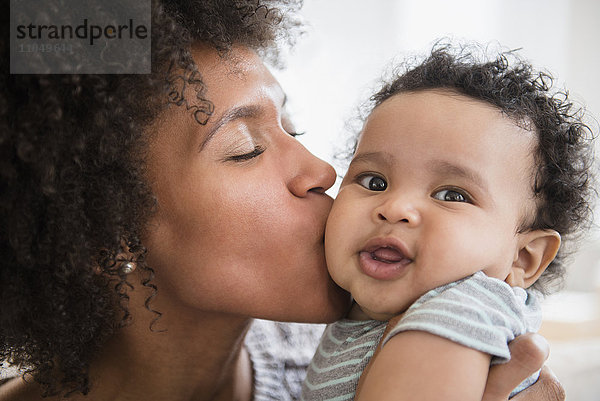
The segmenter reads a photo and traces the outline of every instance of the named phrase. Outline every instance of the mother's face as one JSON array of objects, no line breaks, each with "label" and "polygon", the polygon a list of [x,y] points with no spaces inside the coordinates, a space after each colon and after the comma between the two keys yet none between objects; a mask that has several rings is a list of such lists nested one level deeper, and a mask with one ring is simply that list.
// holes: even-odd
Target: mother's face
[{"label": "mother's face", "polygon": [[[155,269],[161,307],[238,314],[278,320],[325,321],[339,318],[349,298],[331,280],[325,268],[323,245],[324,226],[332,200],[323,192],[334,183],[335,175],[331,166],[313,156],[290,134],[293,130],[284,111],[284,92],[257,55],[245,48],[235,48],[230,58],[223,60],[211,49],[196,46],[192,52],[205,86],[205,92],[183,71],[173,73],[171,82],[177,90],[169,95],[173,102],[152,129],[148,161],[148,178],[158,201],[158,210],[150,223],[149,232],[144,240],[148,249],[147,264]],[[209,99],[214,107],[202,102],[201,98]]]}]

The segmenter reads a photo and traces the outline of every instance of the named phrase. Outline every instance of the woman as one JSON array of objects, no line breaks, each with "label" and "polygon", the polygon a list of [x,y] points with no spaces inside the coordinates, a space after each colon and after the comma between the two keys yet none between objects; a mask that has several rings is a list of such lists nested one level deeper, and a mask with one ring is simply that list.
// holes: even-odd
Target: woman
[{"label": "woman", "polygon": [[[2,247],[0,340],[2,357],[14,364],[34,367],[31,372],[0,386],[0,400],[38,400],[44,394],[55,400],[68,393],[71,400],[222,400],[289,399],[293,390],[269,381],[269,347],[242,346],[253,318],[306,322],[329,322],[343,315],[349,299],[327,276],[323,256],[323,230],[331,199],[323,192],[334,183],[334,170],[300,146],[285,110],[285,94],[255,52],[272,51],[275,38],[296,26],[293,15],[254,1],[205,1],[153,3],[151,75],[30,75],[5,75],[2,84],[0,147],[2,153],[1,238]],[[541,365],[547,350],[524,337],[514,347],[516,364],[496,368],[486,394],[489,400],[506,399],[513,381],[519,381]],[[550,400],[561,398],[541,394],[556,387],[551,378],[549,385],[540,384],[521,400]],[[8,72],[8,21],[3,21],[2,62]],[[252,335],[270,342],[287,339],[269,337],[264,329]]]}]

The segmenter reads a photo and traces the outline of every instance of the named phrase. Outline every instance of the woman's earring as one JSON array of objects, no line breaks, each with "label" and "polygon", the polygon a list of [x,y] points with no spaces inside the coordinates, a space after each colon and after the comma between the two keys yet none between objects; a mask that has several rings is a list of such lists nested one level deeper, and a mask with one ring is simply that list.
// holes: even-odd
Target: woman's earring
[{"label": "woman's earring", "polygon": [[128,262],[123,264],[121,270],[123,274],[129,274],[135,270],[136,270],[137,266],[137,265],[135,262],[131,261]]}]

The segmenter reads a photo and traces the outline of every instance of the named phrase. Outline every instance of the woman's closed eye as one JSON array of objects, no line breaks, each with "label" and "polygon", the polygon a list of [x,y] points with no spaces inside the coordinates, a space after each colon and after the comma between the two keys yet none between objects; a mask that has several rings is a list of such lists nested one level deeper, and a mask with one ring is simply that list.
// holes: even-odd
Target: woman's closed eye
[{"label": "woman's closed eye", "polygon": [[299,130],[298,130],[289,115],[287,111],[284,110],[282,113],[281,120],[281,125],[285,132],[289,135],[293,137],[295,137],[303,135],[307,132]]},{"label": "woman's closed eye", "polygon": [[387,188],[387,181],[382,177],[378,175],[372,174],[364,174],[357,177],[356,181],[358,184],[371,191],[385,191]]},{"label": "woman's closed eye", "polygon": [[232,161],[237,162],[249,160],[255,158],[261,154],[267,149],[259,145],[255,145],[254,149],[252,151],[245,153],[227,156],[225,160],[228,161]]},{"label": "woman's closed eye", "polygon": [[304,131],[294,131],[294,132],[286,130],[287,134],[293,137],[297,137],[306,134],[306,132]]},{"label": "woman's closed eye", "polygon": [[447,188],[435,191],[431,196],[435,199],[442,201],[449,202],[459,202],[472,203],[471,197],[464,191],[460,189],[454,188]]}]

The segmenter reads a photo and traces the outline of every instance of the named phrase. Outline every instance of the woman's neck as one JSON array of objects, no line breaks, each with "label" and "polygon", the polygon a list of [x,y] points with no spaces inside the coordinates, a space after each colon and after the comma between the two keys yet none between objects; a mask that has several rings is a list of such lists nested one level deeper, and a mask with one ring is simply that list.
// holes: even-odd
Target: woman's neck
[{"label": "woman's neck", "polygon": [[[128,400],[132,399],[184,401],[229,400],[250,401],[252,394],[252,371],[249,357],[243,346],[243,340],[251,322],[250,318],[237,316],[225,316],[221,314],[203,313],[187,314],[171,311],[165,313],[156,326],[156,330],[167,329],[163,331],[150,331],[149,326],[152,316],[145,318],[134,318],[135,323],[120,330],[102,351],[99,359],[93,363],[90,373],[92,389],[89,395],[93,400]],[[137,310],[137,315],[152,315],[146,310]]]}]

